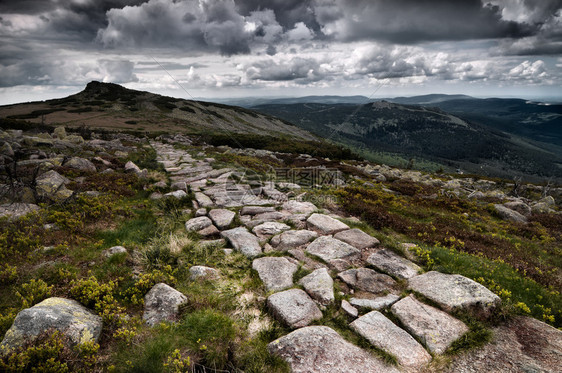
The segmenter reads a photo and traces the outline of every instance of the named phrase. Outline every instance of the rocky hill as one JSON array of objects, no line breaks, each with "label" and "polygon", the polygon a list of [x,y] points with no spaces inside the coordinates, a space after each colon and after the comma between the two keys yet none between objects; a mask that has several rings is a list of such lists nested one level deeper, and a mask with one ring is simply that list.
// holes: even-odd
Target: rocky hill
[{"label": "rocky hill", "polygon": [[[0,371],[169,372],[393,372],[556,371],[562,364],[562,319],[561,213],[562,189],[553,184],[537,185],[399,169],[360,160],[327,158],[288,147],[284,152],[204,143],[200,135],[119,132],[99,130],[4,121],[1,133],[0,256]],[[237,116],[230,108],[174,101],[169,113],[149,108],[166,119],[187,106],[201,116],[204,109]],[[108,96],[113,116],[131,105],[156,105],[154,100]],[[106,85],[92,85],[75,100],[103,100]],[[471,131],[452,118],[451,130]],[[237,121],[225,116],[224,123]],[[9,128],[10,123],[26,130]]]}]

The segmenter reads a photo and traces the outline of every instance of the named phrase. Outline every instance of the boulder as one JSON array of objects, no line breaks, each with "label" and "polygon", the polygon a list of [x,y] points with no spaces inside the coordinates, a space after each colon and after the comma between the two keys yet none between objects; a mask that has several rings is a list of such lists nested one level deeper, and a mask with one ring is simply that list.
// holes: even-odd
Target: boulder
[{"label": "boulder", "polygon": [[310,214],[317,210],[316,206],[310,202],[301,202],[294,200],[289,200],[283,204],[282,208],[287,211],[293,214]]},{"label": "boulder", "polygon": [[208,214],[211,219],[217,228],[224,229],[228,227],[233,221],[236,213],[229,210],[225,209],[211,209]]},{"label": "boulder", "polygon": [[104,256],[108,258],[112,257],[114,255],[120,254],[127,253],[127,249],[122,246],[114,246],[104,251]]},{"label": "boulder", "polygon": [[308,243],[313,239],[318,237],[318,234],[316,232],[307,230],[289,230],[273,237],[270,242],[271,245],[278,250],[283,251],[295,248]]},{"label": "boulder", "polygon": [[82,171],[91,172],[95,172],[97,171],[95,165],[90,161],[84,158],[77,157],[73,157],[68,160],[68,161],[64,163],[64,166],[78,170]]},{"label": "boulder", "polygon": [[396,303],[391,307],[391,311],[400,321],[407,331],[419,340],[433,353],[440,354],[444,353],[451,344],[463,335],[469,330],[465,324],[442,311],[420,302],[410,295]]},{"label": "boulder", "polygon": [[206,279],[215,279],[219,277],[219,271],[213,268],[204,266],[192,266],[189,270],[191,280]]},{"label": "boulder", "polygon": [[66,138],[67,134],[65,128],[66,127],[61,126],[54,128],[53,135],[56,137],[61,140],[63,140]]},{"label": "boulder", "polygon": [[540,203],[544,203],[548,206],[550,207],[554,207],[556,204],[555,199],[551,196],[547,196],[538,201]]},{"label": "boulder", "polygon": [[274,317],[291,328],[300,328],[308,325],[313,321],[322,318],[322,313],[318,307],[310,297],[302,289],[290,289],[270,295],[267,299],[267,304]]},{"label": "boulder", "polygon": [[306,247],[306,251],[310,254],[317,256],[327,262],[334,259],[340,259],[351,260],[359,258],[361,254],[359,250],[352,246],[346,243],[328,236],[321,236],[316,239]]},{"label": "boulder", "polygon": [[297,271],[298,266],[284,257],[264,257],[253,260],[252,268],[257,271],[260,278],[268,291],[276,291],[283,290],[292,286],[293,284],[293,274]]},{"label": "boulder", "polygon": [[204,216],[200,217],[194,218],[188,220],[185,224],[185,227],[187,231],[199,231],[212,225],[212,221],[208,217]]},{"label": "boulder", "polygon": [[308,275],[302,278],[299,282],[304,288],[307,293],[316,301],[323,305],[327,305],[332,303],[335,301],[334,290],[334,283],[326,268],[322,268],[314,271]]},{"label": "boulder", "polygon": [[239,251],[243,254],[248,257],[253,257],[263,253],[257,237],[249,232],[243,227],[238,227],[230,230],[222,231],[221,235],[229,241],[235,249]]},{"label": "boulder", "polygon": [[400,300],[400,296],[393,294],[389,294],[384,296],[373,298],[375,299],[357,298],[351,298],[349,302],[352,305],[356,307],[367,308],[374,310],[380,310],[388,307]]},{"label": "boulder", "polygon": [[547,213],[551,213],[555,211],[551,208],[550,208],[548,204],[543,202],[538,202],[531,205],[531,207],[532,213],[539,214]]},{"label": "boulder", "polygon": [[187,196],[187,193],[183,190],[177,190],[164,194],[164,197],[172,197],[178,199],[179,199],[183,198]]},{"label": "boulder", "polygon": [[39,206],[35,204],[21,203],[12,203],[0,205],[0,218],[5,217],[12,219],[17,219],[35,211],[41,210]]},{"label": "boulder", "polygon": [[19,312],[9,330],[7,331],[3,340],[0,344],[0,351],[7,349],[16,348],[33,341],[42,334],[56,330],[68,337],[71,344],[75,345],[90,342],[97,342],[101,333],[102,327],[102,318],[96,315],[76,301],[69,299],[54,297],[46,299],[30,308],[25,309]]},{"label": "boulder", "polygon": [[530,215],[531,215],[531,209],[528,205],[523,202],[519,201],[514,201],[510,202],[507,202],[503,204],[504,206],[521,214],[526,217]]},{"label": "boulder", "polygon": [[185,295],[164,283],[158,283],[144,296],[145,304],[143,316],[143,320],[150,326],[155,326],[161,322],[170,321],[176,321],[179,313],[179,306],[187,301],[187,299]]},{"label": "boulder", "polygon": [[348,229],[350,227],[340,221],[333,218],[327,215],[315,213],[314,212],[307,220],[308,225],[314,230],[322,234],[329,235],[334,234]]},{"label": "boulder", "polygon": [[252,231],[255,234],[261,239],[265,239],[291,229],[291,227],[286,224],[278,222],[265,222],[258,225],[253,228]]},{"label": "boulder", "polygon": [[396,286],[396,282],[389,276],[384,274],[379,273],[371,269],[365,268],[358,268],[356,269],[350,269],[339,273],[338,277],[347,284],[356,289],[374,293],[374,294],[383,293],[393,290]]},{"label": "boulder", "polygon": [[133,162],[131,161],[129,161],[125,164],[124,169],[126,173],[133,173],[137,174],[141,173],[141,169]]},{"label": "boulder", "polygon": [[501,300],[498,296],[482,285],[470,279],[460,275],[454,275],[439,273],[441,272],[432,271],[409,279],[408,283],[409,289],[417,292],[435,302],[443,309],[450,312],[457,310],[465,310],[482,317],[488,317],[501,302]]},{"label": "boulder", "polygon": [[494,207],[499,216],[504,220],[506,220],[518,223],[525,223],[527,222],[527,218],[523,215],[518,212],[499,204],[495,204]]},{"label": "boulder", "polygon": [[396,357],[399,364],[407,368],[419,369],[429,363],[432,359],[430,354],[409,334],[404,330],[397,326],[380,312],[376,311],[372,311],[350,323],[351,328],[370,342],[374,346]]},{"label": "boulder", "polygon": [[76,135],[68,135],[64,138],[64,142],[77,145],[84,144],[85,141],[84,140],[82,136]]},{"label": "boulder", "polygon": [[347,341],[331,328],[324,326],[309,326],[292,332],[268,344],[268,351],[273,355],[279,356],[289,364],[292,373],[381,373],[399,373],[398,369],[385,363],[379,358]]},{"label": "boulder", "polygon": [[334,238],[347,243],[351,245],[360,250],[367,248],[376,246],[380,243],[379,240],[371,236],[359,229],[355,228],[340,232],[334,235]]},{"label": "boulder", "polygon": [[61,202],[67,199],[72,196],[73,192],[69,190],[64,185],[70,181],[64,177],[57,172],[52,170],[40,175],[36,179],[36,190],[38,195],[45,198],[49,199],[55,202]]},{"label": "boulder", "polygon": [[421,270],[421,268],[412,262],[387,249],[382,249],[370,255],[367,259],[367,263],[373,266],[379,270],[399,279],[407,279],[416,276]]}]

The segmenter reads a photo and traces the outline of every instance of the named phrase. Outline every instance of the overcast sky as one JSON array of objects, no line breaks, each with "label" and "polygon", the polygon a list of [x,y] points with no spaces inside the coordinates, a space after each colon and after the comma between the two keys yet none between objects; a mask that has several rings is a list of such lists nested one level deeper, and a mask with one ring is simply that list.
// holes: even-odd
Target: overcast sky
[{"label": "overcast sky", "polygon": [[0,0],[0,104],[61,97],[80,91],[91,80],[119,83],[127,87],[180,97],[299,96],[312,94],[363,95],[377,97],[389,97],[430,93],[461,93],[479,96],[517,96],[527,98],[562,96],[562,0],[242,0]]}]

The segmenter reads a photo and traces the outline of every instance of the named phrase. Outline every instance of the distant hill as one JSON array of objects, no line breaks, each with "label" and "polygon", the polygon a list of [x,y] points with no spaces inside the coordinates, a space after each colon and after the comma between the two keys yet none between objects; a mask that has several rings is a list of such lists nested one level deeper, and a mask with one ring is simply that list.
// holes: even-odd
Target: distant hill
[{"label": "distant hill", "polygon": [[212,101],[249,108],[261,105],[271,105],[269,104],[283,105],[303,103],[340,104],[338,103],[359,104],[364,104],[374,100],[367,97],[359,95],[351,96],[342,96],[329,95],[325,96],[315,96],[293,97],[270,98],[264,97],[249,97],[226,99],[212,99]]},{"label": "distant hill", "polygon": [[254,108],[258,111],[282,118],[321,136],[373,151],[384,151],[425,158],[476,173],[482,172],[505,177],[512,177],[517,174],[532,175],[540,177],[562,177],[562,149],[556,146],[535,143],[531,140],[512,134],[507,134],[492,127],[466,120],[435,107],[396,104],[386,101],[381,101],[364,105],[336,104],[318,104],[314,103],[283,105],[262,105]]}]

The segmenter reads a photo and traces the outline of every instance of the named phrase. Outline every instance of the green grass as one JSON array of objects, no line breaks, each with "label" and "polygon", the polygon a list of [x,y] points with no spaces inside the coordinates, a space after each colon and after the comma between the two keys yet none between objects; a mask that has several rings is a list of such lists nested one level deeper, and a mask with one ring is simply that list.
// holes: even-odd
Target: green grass
[{"label": "green grass", "polygon": [[124,245],[122,246],[143,244],[149,241],[154,235],[157,229],[156,219],[151,210],[143,210],[138,212],[136,218],[122,222],[117,229],[108,231],[100,232],[96,235],[98,239],[104,240],[104,245],[108,247],[119,245]]}]

